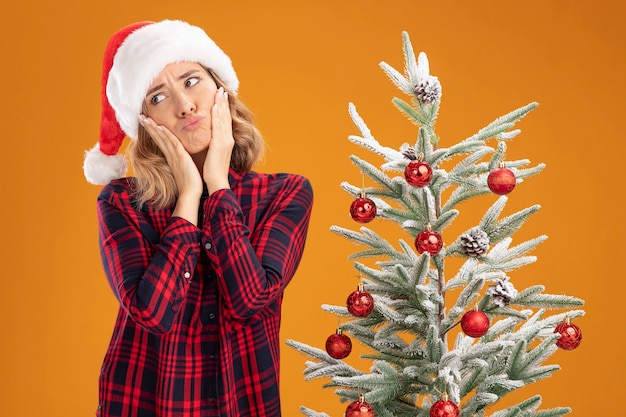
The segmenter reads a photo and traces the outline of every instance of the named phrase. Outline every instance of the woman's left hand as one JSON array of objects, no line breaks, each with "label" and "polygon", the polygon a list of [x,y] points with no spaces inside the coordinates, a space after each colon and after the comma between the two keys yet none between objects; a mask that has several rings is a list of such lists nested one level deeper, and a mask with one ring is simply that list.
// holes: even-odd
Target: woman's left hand
[{"label": "woman's left hand", "polygon": [[228,93],[223,88],[219,88],[216,93],[215,98],[215,103],[212,109],[211,119],[212,121],[212,136],[203,168],[203,178],[207,186],[209,194],[221,189],[230,188],[228,177],[232,152],[234,145],[234,140],[232,130],[232,121],[228,99]]}]

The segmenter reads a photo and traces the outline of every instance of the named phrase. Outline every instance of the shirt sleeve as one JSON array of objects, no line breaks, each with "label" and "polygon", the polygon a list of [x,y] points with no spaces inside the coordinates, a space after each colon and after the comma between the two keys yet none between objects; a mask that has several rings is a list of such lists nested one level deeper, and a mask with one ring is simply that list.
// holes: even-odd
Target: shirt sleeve
[{"label": "shirt sleeve", "polygon": [[169,332],[181,307],[194,272],[200,251],[199,245],[201,233],[196,226],[181,218],[174,217],[162,220],[165,224],[160,236],[140,213],[133,209],[131,203],[122,199],[105,199],[99,198],[97,207],[99,227],[100,250],[105,274],[113,291],[121,306],[138,325],[153,333],[161,334]]},{"label": "shirt sleeve", "polygon": [[204,203],[203,236],[208,256],[217,276],[225,308],[230,314],[233,320],[245,320],[262,310],[281,296],[286,286],[293,276],[302,256],[311,212],[313,193],[309,181],[299,176],[291,176],[280,192],[265,196],[252,210],[249,216],[254,218],[252,231],[246,224],[242,210],[234,193],[229,189],[220,190],[212,194]]}]

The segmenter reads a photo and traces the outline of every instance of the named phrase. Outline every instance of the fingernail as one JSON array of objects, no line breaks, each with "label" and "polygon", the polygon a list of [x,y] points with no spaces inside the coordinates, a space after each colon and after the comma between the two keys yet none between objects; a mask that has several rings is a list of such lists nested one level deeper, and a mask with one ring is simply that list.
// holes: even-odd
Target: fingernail
[{"label": "fingernail", "polygon": [[143,120],[142,115],[138,115],[137,118],[138,116],[138,120],[139,124],[143,126]]}]

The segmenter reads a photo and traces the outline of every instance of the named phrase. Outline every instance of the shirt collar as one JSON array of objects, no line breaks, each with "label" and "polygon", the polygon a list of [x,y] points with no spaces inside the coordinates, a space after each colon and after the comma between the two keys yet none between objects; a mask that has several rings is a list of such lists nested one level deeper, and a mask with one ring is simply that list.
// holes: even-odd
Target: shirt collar
[{"label": "shirt collar", "polygon": [[229,168],[229,183],[232,189],[234,185],[241,181],[242,179],[245,174],[244,173],[240,173],[236,171],[232,168]]}]

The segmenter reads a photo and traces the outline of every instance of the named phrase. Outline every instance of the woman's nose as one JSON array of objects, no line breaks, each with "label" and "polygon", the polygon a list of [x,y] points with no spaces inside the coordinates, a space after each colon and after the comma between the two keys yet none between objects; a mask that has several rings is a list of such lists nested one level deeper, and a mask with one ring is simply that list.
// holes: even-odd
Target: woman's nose
[{"label": "woman's nose", "polygon": [[188,98],[185,94],[178,94],[177,112],[179,117],[183,118],[188,116],[194,112],[196,108],[194,102]]}]

